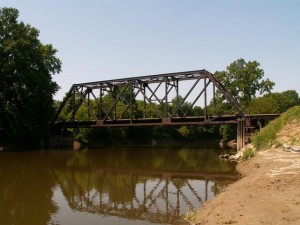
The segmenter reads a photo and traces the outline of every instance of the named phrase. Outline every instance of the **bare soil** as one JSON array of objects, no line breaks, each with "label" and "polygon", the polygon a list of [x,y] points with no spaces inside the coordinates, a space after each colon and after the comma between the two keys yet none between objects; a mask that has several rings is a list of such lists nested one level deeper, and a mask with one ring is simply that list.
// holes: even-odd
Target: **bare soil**
[{"label": "bare soil", "polygon": [[284,225],[289,224],[296,225],[300,225],[300,154],[285,151],[281,149],[271,149],[265,151],[257,152],[255,157],[247,161],[238,164],[238,169],[241,173],[243,177],[238,181],[227,187],[217,196],[203,207],[197,214],[195,220],[190,223],[200,225],[232,224],[251,225],[261,224]]}]

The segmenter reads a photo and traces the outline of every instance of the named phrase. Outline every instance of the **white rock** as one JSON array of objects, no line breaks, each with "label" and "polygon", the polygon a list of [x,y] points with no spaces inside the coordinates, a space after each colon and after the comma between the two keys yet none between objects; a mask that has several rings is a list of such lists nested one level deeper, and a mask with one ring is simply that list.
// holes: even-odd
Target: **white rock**
[{"label": "white rock", "polygon": [[284,143],[283,146],[284,149],[291,149],[291,146],[287,144]]}]

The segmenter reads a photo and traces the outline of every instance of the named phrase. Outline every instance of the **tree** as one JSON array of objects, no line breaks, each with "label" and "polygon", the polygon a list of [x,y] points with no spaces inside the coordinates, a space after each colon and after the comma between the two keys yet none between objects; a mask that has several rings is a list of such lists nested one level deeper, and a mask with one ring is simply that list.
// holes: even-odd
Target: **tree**
[{"label": "tree", "polygon": [[5,142],[22,143],[26,142],[35,144],[46,135],[49,129],[49,121],[52,119],[54,111],[53,104],[53,95],[59,88],[57,84],[52,79],[52,75],[61,72],[61,61],[55,56],[58,51],[49,44],[42,44],[38,38],[40,32],[35,28],[18,20],[19,13],[17,9],[9,8],[0,8],[0,141]]},{"label": "tree", "polygon": [[268,113],[282,113],[292,107],[300,104],[300,100],[298,94],[295,90],[289,90],[279,93],[269,93],[261,97],[254,99],[250,104],[247,110],[247,112],[251,114]]},{"label": "tree", "polygon": [[264,95],[264,96],[254,99],[249,105],[247,112],[250,114],[257,114],[274,113],[278,113],[279,109],[278,102],[271,96]]},{"label": "tree", "polygon": [[228,66],[226,71],[217,71],[215,74],[217,78],[234,97],[236,97],[243,107],[247,108],[251,101],[257,94],[257,93],[261,94],[270,92],[275,84],[271,81],[269,79],[263,80],[264,72],[263,70],[259,68],[260,64],[256,61],[250,61],[246,62],[242,58],[235,61]]}]

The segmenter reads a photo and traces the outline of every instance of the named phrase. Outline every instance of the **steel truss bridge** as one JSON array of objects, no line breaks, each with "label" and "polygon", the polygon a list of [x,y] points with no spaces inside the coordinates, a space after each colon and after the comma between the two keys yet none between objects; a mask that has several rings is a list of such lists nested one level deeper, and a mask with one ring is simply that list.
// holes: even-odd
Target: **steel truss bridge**
[{"label": "steel truss bridge", "polygon": [[[127,78],[85,83],[75,84],[70,89],[59,108],[53,121],[53,126],[63,128],[88,127],[140,126],[179,125],[208,125],[237,124],[238,135],[237,139],[238,145],[238,149],[242,148],[245,142],[247,127],[251,127],[251,121],[260,119],[269,120],[278,117],[278,114],[251,115],[247,115],[238,102],[216,78],[213,74],[205,70],[198,70],[194,71],[189,71]],[[219,113],[217,106],[217,101],[225,102],[229,108],[228,113],[224,114]],[[191,110],[201,105],[202,110]]]}]

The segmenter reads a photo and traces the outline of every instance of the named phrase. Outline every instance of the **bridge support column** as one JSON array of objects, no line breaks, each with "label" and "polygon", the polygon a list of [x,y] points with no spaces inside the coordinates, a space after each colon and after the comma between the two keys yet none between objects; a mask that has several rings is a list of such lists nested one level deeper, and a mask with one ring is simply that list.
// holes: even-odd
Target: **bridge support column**
[{"label": "bridge support column", "polygon": [[240,118],[239,120],[238,118],[237,129],[237,149],[238,151],[242,149],[244,147],[245,143],[245,120],[244,118]]}]

